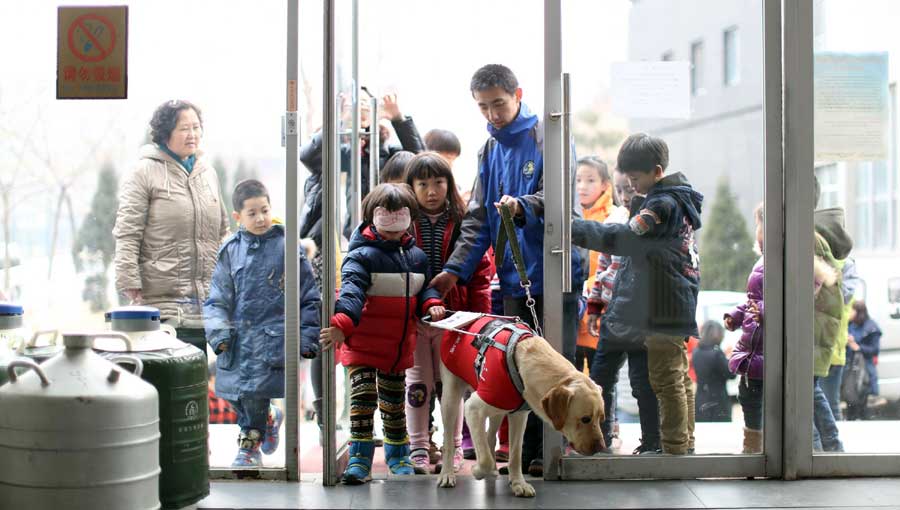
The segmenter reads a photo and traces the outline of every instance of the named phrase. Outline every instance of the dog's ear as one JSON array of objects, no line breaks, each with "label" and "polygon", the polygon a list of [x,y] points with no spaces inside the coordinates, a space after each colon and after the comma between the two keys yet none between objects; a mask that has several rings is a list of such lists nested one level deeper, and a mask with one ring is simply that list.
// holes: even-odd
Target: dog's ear
[{"label": "dog's ear", "polygon": [[569,405],[574,393],[568,386],[568,382],[563,382],[553,387],[542,399],[542,407],[545,413],[550,419],[555,429],[560,431],[564,427],[568,412]]}]

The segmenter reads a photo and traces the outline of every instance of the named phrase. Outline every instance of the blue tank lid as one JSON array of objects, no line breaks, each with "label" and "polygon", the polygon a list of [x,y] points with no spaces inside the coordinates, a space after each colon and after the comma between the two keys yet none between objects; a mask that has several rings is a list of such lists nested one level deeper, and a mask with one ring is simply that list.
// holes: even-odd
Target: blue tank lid
[{"label": "blue tank lid", "polygon": [[24,310],[22,306],[14,303],[0,301],[0,315],[7,316],[20,315],[24,315]]},{"label": "blue tank lid", "polygon": [[105,314],[105,318],[107,322],[114,319],[149,320],[160,321],[160,312],[157,308],[145,306],[125,306],[116,308]]}]

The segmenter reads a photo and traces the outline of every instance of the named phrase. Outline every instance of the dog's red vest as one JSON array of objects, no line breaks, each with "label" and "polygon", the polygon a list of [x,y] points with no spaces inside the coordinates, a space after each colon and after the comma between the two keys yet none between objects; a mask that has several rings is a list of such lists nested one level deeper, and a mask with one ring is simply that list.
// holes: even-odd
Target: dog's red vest
[{"label": "dog's red vest", "polygon": [[[514,323],[507,321],[501,325],[496,318],[485,316],[464,328],[471,333],[481,335],[480,337],[451,332],[443,339],[441,346],[441,360],[452,373],[466,381],[486,403],[497,408],[514,411],[527,407],[523,398],[512,377],[518,378],[512,351],[507,357],[506,347],[513,333],[508,327],[513,327],[524,331],[520,339],[534,335],[526,324],[520,322]],[[482,348],[482,342],[492,342],[486,337],[499,327],[503,328],[493,336],[493,341],[500,346],[490,345]],[[484,352],[482,364],[479,371],[477,365],[480,350]],[[511,376],[510,369],[517,374]]]}]

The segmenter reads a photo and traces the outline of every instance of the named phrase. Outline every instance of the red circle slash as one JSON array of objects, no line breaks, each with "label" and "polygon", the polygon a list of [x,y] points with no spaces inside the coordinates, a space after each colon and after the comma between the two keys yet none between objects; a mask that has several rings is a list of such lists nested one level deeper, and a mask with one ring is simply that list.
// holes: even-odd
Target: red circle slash
[{"label": "red circle slash", "polygon": [[[69,48],[76,58],[85,62],[97,62],[102,60],[109,56],[115,47],[116,39],[116,31],[114,25],[104,16],[93,14],[85,14],[75,19],[70,26],[68,32],[68,42]],[[96,21],[104,25],[109,32],[110,36],[110,40],[107,49],[87,27],[84,22],[89,20]],[[74,37],[76,28],[80,28],[82,32],[91,42],[95,48],[99,51],[99,55],[88,55],[86,51],[82,51],[75,43]]]}]

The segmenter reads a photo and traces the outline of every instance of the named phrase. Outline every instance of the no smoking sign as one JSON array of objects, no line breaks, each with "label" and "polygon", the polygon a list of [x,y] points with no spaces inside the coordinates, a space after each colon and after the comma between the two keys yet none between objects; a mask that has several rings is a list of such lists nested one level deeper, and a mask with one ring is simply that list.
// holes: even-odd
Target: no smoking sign
[{"label": "no smoking sign", "polygon": [[127,97],[127,33],[128,13],[127,6],[112,6],[108,7],[58,7],[58,38],[57,99],[106,99]]}]

